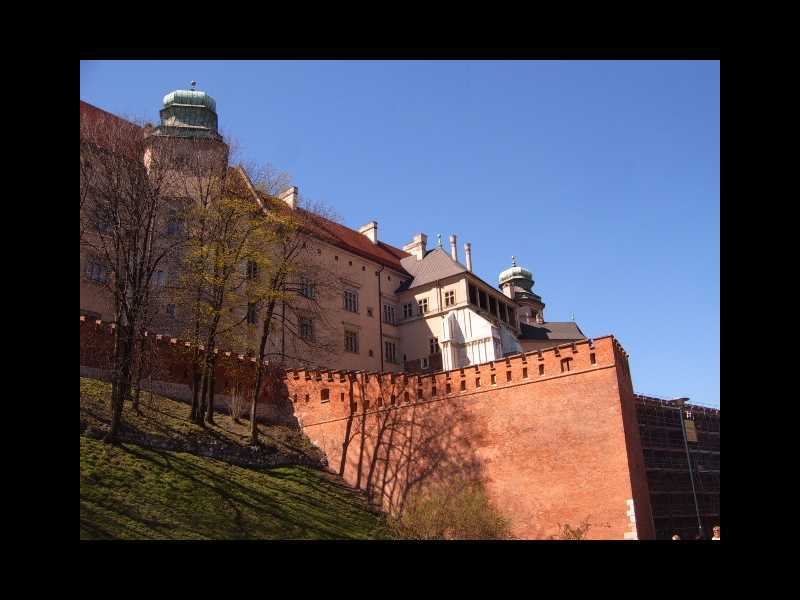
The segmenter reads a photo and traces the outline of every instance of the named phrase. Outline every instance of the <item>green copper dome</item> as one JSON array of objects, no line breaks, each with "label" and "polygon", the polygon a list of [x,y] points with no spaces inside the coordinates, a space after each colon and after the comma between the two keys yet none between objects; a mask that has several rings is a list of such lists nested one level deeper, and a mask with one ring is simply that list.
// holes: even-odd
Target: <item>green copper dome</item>
[{"label": "green copper dome", "polygon": [[176,90],[165,95],[163,99],[164,107],[174,104],[182,105],[203,106],[216,113],[216,104],[214,99],[204,91],[190,90]]},{"label": "green copper dome", "polygon": [[530,291],[534,283],[532,272],[522,267],[516,265],[516,261],[514,257],[512,257],[513,266],[503,271],[499,277],[499,282],[501,286],[507,283],[512,283],[516,286],[524,289]]},{"label": "green copper dome", "polygon": [[218,122],[215,100],[205,92],[195,89],[196,82],[192,81],[192,90],[175,90],[165,95],[163,99],[163,107],[160,112],[161,123],[156,132],[157,136],[202,138],[217,140],[222,139],[217,130]]}]

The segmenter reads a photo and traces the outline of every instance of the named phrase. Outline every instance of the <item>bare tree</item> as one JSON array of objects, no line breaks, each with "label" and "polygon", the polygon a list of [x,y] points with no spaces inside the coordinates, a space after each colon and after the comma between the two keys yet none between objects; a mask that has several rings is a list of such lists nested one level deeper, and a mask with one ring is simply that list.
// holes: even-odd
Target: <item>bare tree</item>
[{"label": "bare tree", "polygon": [[[251,428],[250,435],[252,444],[258,444],[256,420],[258,399],[271,382],[265,380],[279,376],[271,371],[276,362],[282,367],[289,363],[314,364],[308,357],[332,351],[335,343],[325,334],[331,327],[323,307],[325,297],[340,287],[338,278],[318,261],[314,240],[325,239],[330,236],[324,227],[331,217],[324,217],[325,210],[321,206],[289,207],[269,193],[269,181],[259,180],[257,171],[254,183],[264,215],[263,226],[272,233],[268,246],[262,250],[269,259],[259,285],[253,287],[251,306],[256,306],[263,316],[255,354],[256,364],[254,387],[250,409]],[[287,353],[285,343],[287,337],[295,348],[302,348],[304,352]],[[281,335],[280,351],[271,351],[269,347],[278,345],[274,337]],[[270,357],[279,359],[268,364]]]},{"label": "bare tree", "polygon": [[123,403],[130,393],[136,339],[150,302],[150,288],[154,273],[179,244],[158,235],[168,203],[171,179],[174,174],[174,156],[168,151],[153,153],[141,129],[121,119],[81,119],[81,249],[94,255],[93,278],[106,288],[113,300],[114,322],[114,341],[111,410],[111,425],[105,441],[115,442],[120,425]]}]

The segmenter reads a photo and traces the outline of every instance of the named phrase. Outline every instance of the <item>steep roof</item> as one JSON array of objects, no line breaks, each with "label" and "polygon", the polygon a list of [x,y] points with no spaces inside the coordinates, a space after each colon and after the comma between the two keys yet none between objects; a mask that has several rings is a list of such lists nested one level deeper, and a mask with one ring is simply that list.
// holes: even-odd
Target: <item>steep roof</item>
[{"label": "steep roof", "polygon": [[122,127],[124,129],[128,129],[132,132],[141,132],[142,128],[126,120],[86,102],[80,99],[80,118],[83,123],[95,125],[103,123],[107,123]]},{"label": "steep roof", "polygon": [[408,273],[413,276],[413,280],[403,283],[396,292],[400,292],[417,287],[467,271],[466,267],[453,259],[442,248],[438,247],[426,253],[422,260],[418,260],[415,256],[409,255],[401,260],[401,264]]},{"label": "steep roof", "polygon": [[587,339],[575,322],[546,322],[542,324],[529,325],[524,323],[520,323],[521,329],[518,339],[523,340],[564,340],[568,341],[572,340]]},{"label": "steep roof", "polygon": [[[374,245],[365,235],[357,231],[314,213],[312,218],[303,225],[308,228],[310,233],[329,243],[348,251],[403,273],[408,273],[400,261],[410,254],[381,241]],[[255,192],[262,201],[266,201],[274,207],[290,210],[285,203],[262,192]],[[292,210],[308,214],[304,209],[298,207]],[[245,172],[241,171],[248,180]]]}]

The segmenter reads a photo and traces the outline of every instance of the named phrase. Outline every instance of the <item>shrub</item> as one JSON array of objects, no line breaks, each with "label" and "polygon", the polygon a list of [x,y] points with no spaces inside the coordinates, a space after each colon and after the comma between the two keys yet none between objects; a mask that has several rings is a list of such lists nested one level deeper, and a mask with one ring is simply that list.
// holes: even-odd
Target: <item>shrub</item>
[{"label": "shrub", "polygon": [[460,483],[439,487],[412,501],[408,504],[400,517],[393,520],[393,528],[396,535],[402,538],[427,540],[434,539],[507,539],[511,537],[508,521],[499,513],[489,500],[482,483]]}]

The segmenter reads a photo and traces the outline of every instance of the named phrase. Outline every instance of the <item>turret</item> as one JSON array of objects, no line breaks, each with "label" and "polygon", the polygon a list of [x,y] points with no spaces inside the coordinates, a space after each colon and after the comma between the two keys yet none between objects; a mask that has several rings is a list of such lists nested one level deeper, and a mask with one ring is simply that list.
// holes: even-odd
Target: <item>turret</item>
[{"label": "turret", "polygon": [[[165,95],[160,113],[160,124],[156,127],[146,129],[145,135],[149,142],[148,152],[152,157],[152,152],[162,149],[169,148],[170,155],[168,162],[187,166],[204,164],[206,169],[211,166],[227,166],[228,156],[228,148],[218,130],[218,119],[215,100],[208,93],[196,89],[196,81],[191,81],[191,90],[175,90]],[[149,167],[150,157],[145,161]]]},{"label": "turret", "polygon": [[545,322],[543,313],[545,306],[540,297],[532,291],[534,281],[532,272],[517,265],[516,257],[512,256],[512,267],[502,272],[499,277],[500,288],[506,296],[514,300],[520,307],[519,313],[520,321],[529,325]]}]

